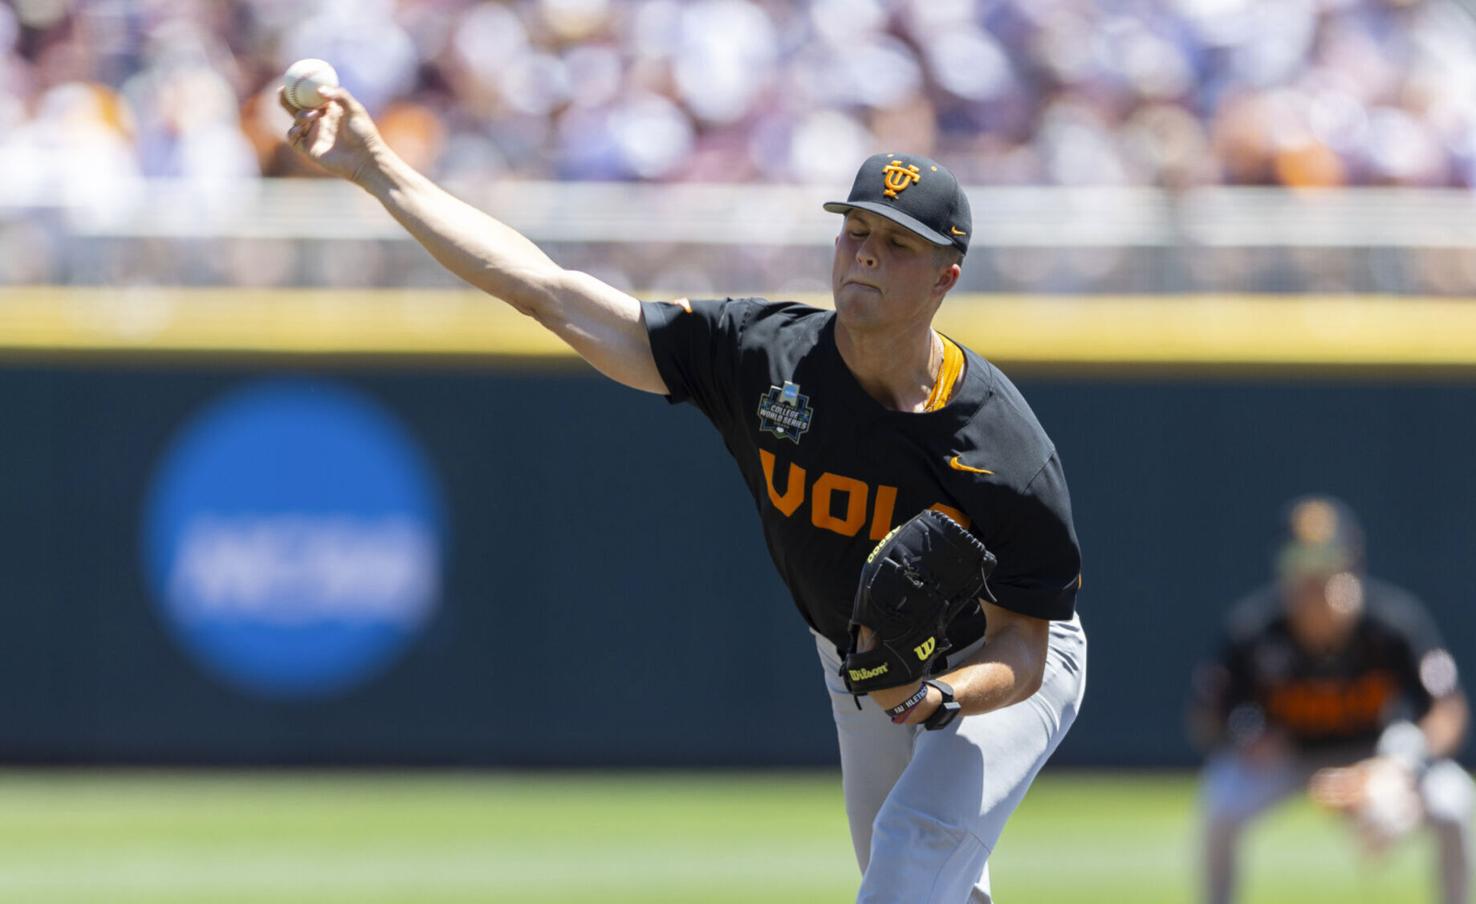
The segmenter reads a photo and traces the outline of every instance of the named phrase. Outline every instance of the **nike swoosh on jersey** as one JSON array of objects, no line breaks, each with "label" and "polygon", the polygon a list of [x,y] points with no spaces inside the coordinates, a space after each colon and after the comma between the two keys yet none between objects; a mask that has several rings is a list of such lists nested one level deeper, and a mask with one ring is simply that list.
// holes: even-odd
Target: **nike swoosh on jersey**
[{"label": "nike swoosh on jersey", "polygon": [[990,470],[970,466],[961,462],[959,455],[954,455],[948,460],[949,467],[955,470],[971,473],[993,476],[994,472]]}]

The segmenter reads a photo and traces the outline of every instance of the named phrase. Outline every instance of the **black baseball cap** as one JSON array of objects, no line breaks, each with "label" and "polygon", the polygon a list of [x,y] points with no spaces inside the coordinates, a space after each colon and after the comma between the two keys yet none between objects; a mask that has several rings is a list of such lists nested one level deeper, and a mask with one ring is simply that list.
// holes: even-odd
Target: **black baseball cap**
[{"label": "black baseball cap", "polygon": [[852,209],[866,210],[888,218],[937,245],[955,247],[962,253],[967,253],[972,224],[968,199],[953,174],[935,161],[920,155],[885,153],[871,156],[860,167],[847,200],[824,203],[824,210],[842,214]]},{"label": "black baseball cap", "polygon": [[1277,571],[1284,580],[1294,580],[1303,576],[1331,575],[1343,571],[1360,571],[1364,560],[1364,534],[1358,518],[1346,503],[1331,496],[1304,496],[1291,501],[1285,511],[1285,536],[1276,559]]}]

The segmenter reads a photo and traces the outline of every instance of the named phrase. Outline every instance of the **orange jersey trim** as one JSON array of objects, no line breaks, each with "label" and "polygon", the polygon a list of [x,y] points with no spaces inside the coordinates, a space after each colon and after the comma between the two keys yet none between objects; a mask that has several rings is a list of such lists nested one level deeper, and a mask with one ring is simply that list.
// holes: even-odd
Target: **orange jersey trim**
[{"label": "orange jersey trim", "polygon": [[965,358],[959,346],[945,336],[939,335],[943,344],[943,359],[940,369],[939,376],[925,405],[924,412],[930,412],[942,408],[951,398],[964,368]]}]

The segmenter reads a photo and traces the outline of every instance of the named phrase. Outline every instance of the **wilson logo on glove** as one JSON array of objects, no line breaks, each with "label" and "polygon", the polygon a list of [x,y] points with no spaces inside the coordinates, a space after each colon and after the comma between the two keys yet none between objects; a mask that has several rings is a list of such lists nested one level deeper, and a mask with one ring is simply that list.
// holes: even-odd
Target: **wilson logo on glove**
[{"label": "wilson logo on glove", "polygon": [[[862,569],[850,623],[850,643],[841,672],[851,693],[860,696],[876,690],[910,684],[932,674],[934,664],[948,651],[947,627],[961,614],[978,606],[980,597],[994,601],[986,582],[997,561],[978,539],[946,514],[929,508],[887,535],[870,555]],[[862,626],[874,633],[875,645],[863,651],[859,645]]]}]

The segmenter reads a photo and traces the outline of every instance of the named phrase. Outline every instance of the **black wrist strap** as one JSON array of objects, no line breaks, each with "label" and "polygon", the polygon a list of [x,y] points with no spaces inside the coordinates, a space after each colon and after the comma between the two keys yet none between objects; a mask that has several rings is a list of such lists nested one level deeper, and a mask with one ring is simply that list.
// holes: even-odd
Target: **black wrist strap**
[{"label": "black wrist strap", "polygon": [[935,679],[928,679],[924,681],[924,686],[930,686],[938,690],[942,696],[942,702],[932,715],[922,723],[925,730],[934,731],[939,730],[951,724],[960,714],[961,706],[956,700],[953,688],[945,682]]},{"label": "black wrist strap", "polygon": [[928,688],[925,683],[920,685],[918,689],[912,696],[895,706],[884,710],[895,724],[905,720],[907,713],[917,706],[926,698]]}]

